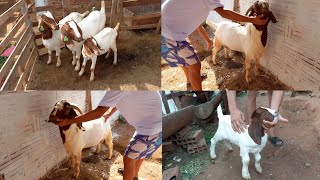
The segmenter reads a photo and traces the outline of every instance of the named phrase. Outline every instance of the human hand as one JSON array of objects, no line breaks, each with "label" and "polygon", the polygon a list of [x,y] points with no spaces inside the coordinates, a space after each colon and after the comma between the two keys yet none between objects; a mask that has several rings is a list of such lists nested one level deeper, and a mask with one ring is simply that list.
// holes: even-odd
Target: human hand
[{"label": "human hand", "polygon": [[286,123],[288,122],[288,119],[284,118],[279,114],[279,118],[278,121],[271,121],[273,122],[263,120],[262,126],[265,130],[269,130],[271,128],[276,126],[279,121]]},{"label": "human hand", "polygon": [[264,15],[260,15],[253,17],[251,22],[254,24],[259,25],[264,25],[268,22],[269,18],[263,19],[262,20],[263,16]]},{"label": "human hand", "polygon": [[244,113],[239,110],[240,109],[236,109],[231,111],[231,124],[234,131],[240,133],[245,131],[243,130],[247,127],[246,126]]},{"label": "human hand", "polygon": [[58,125],[59,125],[59,127],[67,126],[68,125],[72,124],[70,120],[71,119],[57,119],[57,122],[53,124]]}]

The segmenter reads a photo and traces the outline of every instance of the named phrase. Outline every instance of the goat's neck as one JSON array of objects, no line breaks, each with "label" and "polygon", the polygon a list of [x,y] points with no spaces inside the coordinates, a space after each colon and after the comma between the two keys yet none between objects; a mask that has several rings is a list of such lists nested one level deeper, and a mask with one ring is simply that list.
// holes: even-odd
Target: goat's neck
[{"label": "goat's neck", "polygon": [[267,37],[268,33],[267,28],[269,21],[267,24],[263,25],[255,25],[254,23],[255,28],[259,31],[262,31],[261,38],[261,42],[264,47],[266,46],[267,41]]}]

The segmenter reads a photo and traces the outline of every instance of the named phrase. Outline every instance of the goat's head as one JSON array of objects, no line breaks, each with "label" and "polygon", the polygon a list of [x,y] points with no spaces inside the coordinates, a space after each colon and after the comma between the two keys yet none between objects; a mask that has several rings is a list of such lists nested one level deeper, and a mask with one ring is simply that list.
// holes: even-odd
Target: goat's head
[{"label": "goat's head", "polygon": [[52,37],[52,30],[58,30],[59,28],[59,27],[53,18],[49,17],[45,14],[42,14],[38,16],[38,27],[39,31],[41,34],[43,38],[48,39]]},{"label": "goat's head", "polygon": [[100,51],[101,49],[97,42],[94,38],[91,37],[91,38],[86,39],[84,42],[83,47],[83,51],[84,55],[89,56],[91,56],[93,54],[98,55],[96,56],[100,55]]},{"label": "goat's head", "polygon": [[246,14],[248,16],[252,16],[263,15],[263,18],[268,18],[274,23],[278,22],[277,21],[273,13],[269,10],[269,6],[268,2],[267,2],[263,0],[258,0],[260,1],[256,1],[247,11]]},{"label": "goat's head", "polygon": [[71,119],[77,116],[76,112],[74,111],[77,110],[81,115],[82,113],[82,112],[79,107],[78,107],[75,105],[70,103],[65,100],[60,100],[62,101],[57,102],[54,107],[51,113],[50,114],[48,122],[57,123],[58,121],[58,119]]},{"label": "goat's head", "polygon": [[79,42],[83,41],[82,31],[80,27],[78,25],[74,20],[73,20],[66,22],[61,28],[61,40],[67,45],[74,45],[73,40]]},{"label": "goat's head", "polygon": [[250,136],[256,144],[261,144],[261,138],[265,135],[264,130],[262,126],[263,122],[263,120],[271,122],[274,121],[275,117],[273,116],[277,113],[273,110],[268,108],[264,108],[260,107],[261,108],[256,109],[251,116],[252,120],[248,130]]}]

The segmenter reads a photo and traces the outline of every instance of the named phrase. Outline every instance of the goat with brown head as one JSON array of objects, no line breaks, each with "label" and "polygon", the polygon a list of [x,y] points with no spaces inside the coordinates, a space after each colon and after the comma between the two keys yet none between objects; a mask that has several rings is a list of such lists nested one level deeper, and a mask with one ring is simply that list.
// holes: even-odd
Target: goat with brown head
[{"label": "goat with brown head", "polygon": [[91,37],[91,38],[86,39],[84,42],[83,47],[84,51],[83,51],[86,56],[91,56],[93,54],[98,55],[96,56],[100,55],[100,52],[101,48],[95,39]]},{"label": "goat with brown head", "polygon": [[[72,119],[78,116],[76,112],[74,111],[76,110],[81,114],[82,114],[82,110],[81,112],[80,108],[73,104],[71,104],[65,100],[60,100],[62,101],[57,102],[54,107],[51,113],[50,114],[48,122],[57,123],[59,122],[58,119]],[[69,129],[70,125],[66,125],[68,126],[59,127],[60,131],[60,134],[64,144],[65,141],[65,136],[63,132]],[[78,123],[77,125],[79,128],[80,130],[82,127],[82,123]]]},{"label": "goat with brown head", "polygon": [[246,15],[249,16],[257,16],[262,15],[262,19],[267,19],[268,17],[268,22],[264,25],[254,25],[258,31],[263,31],[261,37],[261,41],[264,47],[265,45],[266,47],[267,39],[267,27],[270,20],[274,23],[278,22],[277,21],[272,11],[270,11],[268,2],[262,0],[258,0],[260,1],[257,1],[247,10]]},{"label": "goat with brown head", "polygon": [[61,28],[61,40],[67,45],[74,45],[74,44],[73,40],[77,42],[79,42],[83,41],[82,32],[81,28],[80,28],[76,22],[72,20],[65,23]]},{"label": "goat with brown head", "polygon": [[248,129],[249,134],[250,136],[256,144],[261,145],[261,139],[265,134],[264,129],[262,125],[263,124],[263,120],[271,122],[274,120],[274,117],[268,109],[260,107],[254,111],[251,117],[252,119],[251,123]]},{"label": "goat with brown head", "polygon": [[44,14],[42,14],[38,16],[38,26],[39,32],[40,32],[43,39],[48,39],[52,38],[52,30],[59,30],[59,26],[58,25],[55,21],[55,20],[49,17]]}]

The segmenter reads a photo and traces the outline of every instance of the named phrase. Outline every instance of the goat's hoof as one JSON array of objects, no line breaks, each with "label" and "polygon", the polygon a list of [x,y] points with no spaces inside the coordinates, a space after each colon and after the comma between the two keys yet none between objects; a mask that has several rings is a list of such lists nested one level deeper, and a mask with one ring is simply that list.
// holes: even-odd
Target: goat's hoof
[{"label": "goat's hoof", "polygon": [[73,176],[73,178],[77,178],[79,175],[79,173],[74,173]]},{"label": "goat's hoof", "polygon": [[84,72],[82,71],[80,71],[78,75],[79,75],[80,78],[82,76]]},{"label": "goat's hoof", "polygon": [[72,64],[73,66],[77,64],[76,63],[75,61],[72,61]]},{"label": "goat's hoof", "polygon": [[76,66],[74,70],[77,71],[81,70],[80,69],[80,67]]},{"label": "goat's hoof", "polygon": [[51,61],[47,61],[48,66],[50,63],[51,65]]},{"label": "goat's hoof", "polygon": [[115,62],[113,63],[114,67],[117,63]]},{"label": "goat's hoof", "polygon": [[94,78],[90,78],[90,81],[94,81]]},{"label": "goat's hoof", "polygon": [[247,179],[246,180],[252,179],[251,178],[249,173],[245,175],[242,175],[243,179]]},{"label": "goat's hoof", "polygon": [[246,82],[249,84],[251,81],[251,79],[250,78],[246,78]]},{"label": "goat's hoof", "polygon": [[56,64],[56,67],[60,67],[62,65],[60,64]]},{"label": "goat's hoof", "polygon": [[211,154],[213,155],[210,155],[212,160],[216,159],[216,155],[215,154]]},{"label": "goat's hoof", "polygon": [[262,174],[262,169],[260,165],[256,165],[255,168],[256,172],[260,174]]}]

